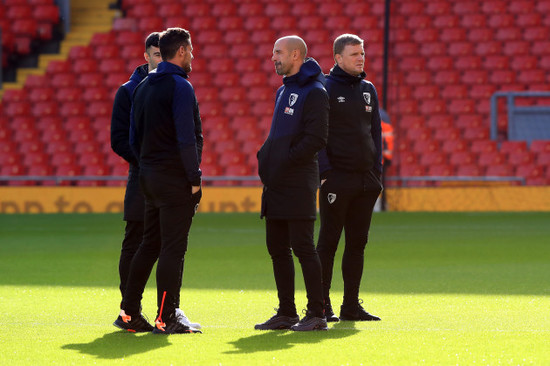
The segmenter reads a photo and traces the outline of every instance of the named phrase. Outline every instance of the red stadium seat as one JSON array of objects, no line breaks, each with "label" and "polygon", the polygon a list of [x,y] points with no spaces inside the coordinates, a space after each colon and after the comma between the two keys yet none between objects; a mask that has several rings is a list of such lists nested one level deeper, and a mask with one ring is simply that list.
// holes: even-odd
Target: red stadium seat
[{"label": "red stadium seat", "polygon": [[277,16],[272,18],[271,23],[271,28],[276,31],[288,31],[296,28],[297,24],[297,20],[293,17],[287,16]]},{"label": "red stadium seat", "polygon": [[515,174],[517,176],[531,179],[532,180],[539,178],[544,178],[544,170],[542,167],[532,163],[530,164],[523,164],[516,167]]},{"label": "red stadium seat", "polygon": [[420,162],[423,166],[428,167],[433,165],[437,165],[446,164],[448,159],[447,158],[447,154],[440,152],[434,151],[436,152],[431,152],[424,154],[420,157]]},{"label": "red stadium seat", "polygon": [[57,167],[65,165],[74,165],[76,162],[76,158],[74,154],[71,152],[67,151],[65,152],[61,152],[54,154],[52,154],[52,157],[51,162],[54,167]]},{"label": "red stadium seat", "polygon": [[29,115],[30,110],[31,108],[31,104],[26,101],[21,101],[19,102],[14,102],[8,103],[4,107],[4,111],[6,116],[9,117],[24,116]]},{"label": "red stadium seat", "polygon": [[212,4],[212,7],[211,12],[214,16],[218,17],[222,17],[233,16],[237,14],[237,7],[235,4],[228,2],[219,2]]},{"label": "red stadium seat", "polygon": [[428,60],[427,67],[429,70],[434,71],[447,71],[453,68],[454,59],[452,57],[446,56],[430,56]]},{"label": "red stadium seat", "polygon": [[479,85],[483,85],[488,83],[488,73],[484,70],[466,70],[462,76],[462,82],[467,85],[477,84]]},{"label": "red stadium seat", "polygon": [[28,6],[27,4],[22,5],[19,3],[18,5],[10,6],[7,10],[5,15],[7,19],[13,20],[20,19],[28,19],[32,18],[32,9],[29,4]]},{"label": "red stadium seat", "polygon": [[72,102],[63,102],[60,108],[60,115],[63,117],[67,118],[72,117],[76,117],[84,115],[86,111],[86,104],[83,102],[79,101],[76,101]]},{"label": "red stadium seat", "polygon": [[476,164],[461,164],[456,167],[456,175],[461,177],[468,176],[479,176],[483,175],[484,170]]},{"label": "red stadium seat", "polygon": [[532,140],[529,146],[529,150],[538,154],[543,153],[550,153],[550,140]]},{"label": "red stadium seat", "polygon": [[261,15],[259,16],[255,16],[248,18],[246,22],[244,23],[244,27],[245,29],[250,31],[268,29],[270,26],[270,18],[266,16]]},{"label": "red stadium seat", "polygon": [[72,63],[70,61],[66,60],[53,60],[48,63],[47,69],[46,67],[47,74],[62,73],[70,72]]},{"label": "red stadium seat", "polygon": [[509,176],[513,176],[514,174],[513,168],[510,165],[506,164],[499,164],[495,165],[491,165],[487,167],[486,171],[486,175],[489,176],[496,176],[500,177]]},{"label": "red stadium seat", "polygon": [[435,130],[441,128],[452,128],[454,125],[454,120],[453,116],[446,114],[434,114],[436,115],[431,115],[427,116],[427,118],[425,122],[427,127],[432,128],[430,129]]},{"label": "red stadium seat", "polygon": [[103,75],[99,73],[86,73],[80,75],[77,82],[77,85],[84,88],[85,87],[97,87],[102,86],[105,81]]},{"label": "red stadium seat", "polygon": [[69,55],[68,54],[69,60],[86,59],[93,58],[93,51],[91,47],[89,46],[74,46],[70,48]]},{"label": "red stadium seat", "polygon": [[269,2],[265,7],[264,12],[266,16],[273,17],[282,16],[286,15],[290,13],[290,8],[289,4],[282,2]]},{"label": "red stadium seat", "polygon": [[245,101],[247,89],[245,87],[239,86],[235,86],[237,87],[227,87],[220,90],[220,95],[219,99],[225,103],[235,101]]},{"label": "red stadium seat", "polygon": [[439,35],[439,39],[444,42],[457,42],[466,40],[466,34],[467,34],[465,30],[461,28],[444,28]]},{"label": "red stadium seat", "polygon": [[508,56],[528,55],[530,51],[532,43],[527,41],[520,40],[516,41],[511,41],[505,42],[501,50],[499,49],[497,53],[503,53]]},{"label": "red stadium seat", "polygon": [[[30,101],[34,103],[39,102],[49,101],[53,99],[55,94],[55,90],[53,88],[49,87],[41,87],[39,88],[32,88],[29,93],[28,97]],[[4,101],[5,99],[5,94],[4,96]]]},{"label": "red stadium seat", "polygon": [[165,19],[172,16],[176,16],[183,15],[184,13],[184,8],[183,4],[175,1],[170,1],[172,2],[161,4],[157,9],[157,14]]},{"label": "red stadium seat", "polygon": [[451,100],[448,106],[448,111],[453,114],[457,115],[458,114],[467,114],[474,113],[475,111],[475,104],[474,100],[468,99],[454,99],[456,100]]},{"label": "red stadium seat", "polygon": [[520,40],[523,38],[523,34],[522,30],[514,26],[510,26],[512,27],[506,27],[500,28],[496,30],[495,39],[499,41],[513,41]]},{"label": "red stadium seat", "polygon": [[483,140],[481,141],[473,141],[471,145],[471,151],[475,153],[494,152],[498,150],[496,142],[491,140]]},{"label": "red stadium seat", "polygon": [[506,161],[506,156],[503,154],[497,151],[494,151],[490,152],[481,152],[478,157],[478,163],[482,166],[486,167],[500,164],[504,164]]},{"label": "red stadium seat", "polygon": [[463,138],[467,140],[485,140],[490,138],[490,133],[488,128],[486,127],[474,127],[466,129],[465,129],[463,134]]},{"label": "red stadium seat", "polygon": [[1,100],[5,103],[16,102],[16,103],[20,102],[24,102],[29,99],[28,98],[27,90],[23,89],[9,89],[5,90]]},{"label": "red stadium seat", "polygon": [[15,19],[11,27],[11,31],[17,36],[24,36],[34,38],[36,38],[37,34],[37,24],[35,20],[31,18],[26,18],[22,19]]},{"label": "red stadium seat", "polygon": [[449,163],[456,166],[460,165],[464,165],[475,164],[477,161],[477,155],[471,152],[467,151],[455,151],[449,155]]},{"label": "red stadium seat", "polygon": [[[472,11],[467,14],[463,14],[461,18],[460,23],[465,29],[480,28],[485,27],[487,19],[485,15],[481,14],[477,11]],[[478,2],[456,2],[455,5],[455,9],[463,4],[474,4],[473,7],[478,8]]]},{"label": "red stadium seat", "polygon": [[518,152],[511,154],[508,155],[508,159],[509,163],[515,166],[525,165],[534,163],[535,161],[535,155],[532,153],[528,151],[521,151],[523,152]]},{"label": "red stadium seat", "polygon": [[480,56],[486,57],[486,56],[502,54],[502,47],[500,42],[494,41],[488,41],[486,42],[479,42],[475,47],[475,53]]},{"label": "red stadium seat", "polygon": [[466,85],[458,84],[451,84],[449,85],[445,85],[441,90],[441,97],[448,100],[461,99],[463,99],[468,97],[468,89]]},{"label": "red stadium seat", "polygon": [[50,84],[54,87],[57,88],[62,88],[71,87],[75,85],[76,81],[76,75],[71,72],[64,72],[66,73],[61,73],[55,74],[52,76]]},{"label": "red stadium seat", "polygon": [[439,164],[437,165],[432,165],[428,167],[427,171],[427,175],[432,176],[439,176],[444,177],[451,176],[455,175],[455,172],[454,167],[448,164]]},{"label": "red stadium seat", "polygon": [[508,57],[507,57],[503,55],[494,55],[483,58],[483,65],[485,69],[490,70],[506,70],[509,68]]}]

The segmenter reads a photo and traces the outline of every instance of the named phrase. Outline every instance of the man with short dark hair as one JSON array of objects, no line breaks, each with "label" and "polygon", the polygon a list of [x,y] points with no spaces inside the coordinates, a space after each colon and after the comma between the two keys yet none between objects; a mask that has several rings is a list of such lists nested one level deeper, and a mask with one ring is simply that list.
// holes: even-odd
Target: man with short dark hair
[{"label": "man with short dark hair", "polygon": [[324,299],[327,321],[339,321],[332,309],[329,292],[331,285],[335,253],[343,228],[345,232],[345,248],[342,261],[342,272],[344,283],[344,296],[339,319],[359,321],[381,319],[366,312],[362,307],[358,296],[363,269],[364,251],[367,243],[373,208],[382,188],[380,178],[382,170],[382,153],[381,128],[378,99],[375,87],[371,82],[365,80],[364,64],[365,56],[362,39],[355,35],[343,34],[334,40],[333,51],[336,64],[327,77],[326,87],[329,95],[330,105],[329,130],[327,147],[319,154],[319,165],[321,185],[319,198],[320,206],[321,225],[317,249],[322,265]]},{"label": "man with short dark hair", "polygon": [[[299,331],[326,330],[327,325],[323,311],[323,302],[321,280],[321,267],[314,243],[314,222],[316,218],[316,197],[318,186],[317,154],[326,144],[328,124],[328,99],[324,84],[324,77],[319,66],[315,60],[306,57],[307,49],[305,42],[298,36],[289,36],[278,39],[274,46],[272,58],[277,74],[283,76],[283,86],[277,91],[275,107],[270,134],[258,153],[259,174],[264,186],[262,198],[261,216],[266,218],[266,242],[268,251],[271,256],[279,301],[278,313],[264,323],[256,324],[255,329],[265,330],[288,329]],[[301,265],[308,299],[306,315],[300,320],[297,314],[294,299],[295,288],[294,267],[292,252],[298,257]]]},{"label": "man with short dark hair", "polygon": [[112,113],[111,126],[111,146],[114,152],[126,160],[129,164],[129,171],[124,201],[124,220],[126,221],[125,234],[122,244],[121,253],[119,262],[120,290],[123,297],[132,259],[142,240],[143,236],[144,204],[144,198],[139,185],[139,169],[138,162],[131,149],[129,143],[130,116],[133,92],[136,86],[147,76],[148,72],[156,68],[161,59],[159,47],[159,32],[153,32],[146,39],[144,57],[147,63],[137,67],[131,76],[129,81],[120,86],[115,96]]},{"label": "man with short dark hair", "polygon": [[[120,290],[123,297],[125,289],[131,262],[143,238],[144,204],[144,197],[139,185],[139,167],[138,162],[131,149],[129,143],[130,115],[132,103],[133,92],[135,88],[147,75],[151,71],[155,69],[162,60],[159,45],[160,32],[153,32],[146,39],[144,57],[147,63],[137,67],[131,76],[129,81],[119,87],[114,100],[111,123],[111,146],[114,152],[126,160],[129,164],[129,172],[124,201],[124,218],[126,222],[124,239],[123,239],[119,264]],[[179,305],[179,300],[177,311],[186,324],[197,329],[201,328],[200,324],[190,322]],[[115,326],[119,326],[115,320]]]},{"label": "man with short dark hair", "polygon": [[184,261],[188,243],[188,234],[201,197],[201,171],[199,167],[202,153],[202,126],[195,94],[192,86],[187,80],[193,57],[190,33],[182,28],[170,28],[160,34],[159,46],[163,61],[135,88],[130,131],[130,144],[139,161],[140,171],[140,184],[145,196],[145,219],[143,240],[132,262],[118,323],[136,331],[148,331],[151,326],[140,313],[142,293],[157,258],[157,294],[158,312],[153,333],[165,334],[186,333],[195,333],[200,331],[185,324],[176,310],[178,305]]}]

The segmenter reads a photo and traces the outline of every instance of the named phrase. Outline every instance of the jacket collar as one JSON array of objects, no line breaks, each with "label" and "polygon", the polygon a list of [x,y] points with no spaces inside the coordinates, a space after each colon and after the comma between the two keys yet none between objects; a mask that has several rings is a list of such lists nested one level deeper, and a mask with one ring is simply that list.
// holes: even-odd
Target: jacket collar
[{"label": "jacket collar", "polygon": [[325,83],[321,68],[314,58],[307,58],[300,68],[299,72],[294,75],[287,77],[283,77],[283,84],[288,85],[296,83],[300,86],[303,86],[307,84],[316,80],[320,81],[324,85]]}]

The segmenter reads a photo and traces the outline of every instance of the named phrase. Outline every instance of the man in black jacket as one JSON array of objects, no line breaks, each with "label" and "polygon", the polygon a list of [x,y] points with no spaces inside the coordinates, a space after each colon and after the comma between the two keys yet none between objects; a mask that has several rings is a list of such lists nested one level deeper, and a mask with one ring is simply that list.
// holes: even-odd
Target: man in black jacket
[{"label": "man in black jacket", "polygon": [[[131,149],[129,143],[130,115],[132,104],[133,92],[137,85],[147,76],[148,72],[154,70],[162,59],[159,47],[159,32],[153,32],[146,39],[144,57],[147,63],[139,66],[135,69],[129,81],[120,86],[115,96],[113,107],[111,123],[111,146],[114,152],[129,163],[129,172],[124,201],[124,219],[126,223],[119,262],[120,291],[123,297],[125,289],[131,262],[143,238],[144,204],[144,197],[139,185],[139,167],[138,162]],[[186,324],[194,328],[201,328],[200,324],[190,322],[179,305],[179,300],[177,311]]]},{"label": "man in black jacket", "polygon": [[158,314],[153,332],[163,334],[201,332],[184,323],[177,312],[185,254],[187,249],[189,230],[201,196],[201,171],[199,167],[202,153],[202,129],[197,100],[192,86],[187,80],[193,58],[191,41],[189,32],[180,28],[171,28],[161,33],[159,45],[163,61],[135,89],[131,115],[130,136],[130,145],[138,159],[140,170],[140,184],[145,196],[145,216],[143,240],[133,259],[119,317],[116,322],[123,328],[138,331],[148,331],[152,328],[140,313],[142,293],[157,258],[157,292]]},{"label": "man in black jacket", "polygon": [[319,154],[319,161],[321,185],[319,198],[320,202],[321,225],[317,249],[322,265],[325,312],[328,321],[339,321],[332,309],[329,294],[331,284],[335,254],[342,231],[345,228],[345,248],[342,261],[342,271],[344,283],[344,296],[339,319],[359,321],[381,319],[364,311],[358,296],[363,269],[364,251],[367,243],[373,208],[382,188],[380,177],[382,170],[382,155],[381,126],[377,94],[374,85],[364,79],[366,75],[363,70],[365,57],[362,39],[355,35],[345,34],[335,38],[333,51],[336,64],[327,77],[327,88],[330,104],[329,133],[327,147]]},{"label": "man in black jacket", "polygon": [[[288,36],[280,39],[275,43],[272,58],[278,75],[283,75],[283,86],[277,91],[275,107],[270,134],[258,153],[259,173],[263,185],[261,216],[266,218],[266,244],[272,260],[279,301],[278,313],[265,322],[256,325],[255,329],[267,330],[274,329],[290,329],[298,331],[321,330],[328,329],[323,310],[323,304],[321,280],[321,266],[314,244],[313,234],[316,215],[316,196],[318,185],[317,153],[326,145],[328,125],[328,98],[324,85],[324,77],[317,62],[310,58],[306,59],[307,48],[305,42],[297,36]],[[306,315],[301,321],[297,314],[294,299],[294,266],[292,252],[297,256],[301,264],[308,300]]]},{"label": "man in black jacket", "polygon": [[147,63],[137,67],[131,76],[129,81],[120,86],[115,96],[112,113],[111,126],[111,146],[114,152],[129,163],[129,172],[124,201],[124,219],[126,223],[119,264],[120,290],[123,297],[132,259],[142,240],[143,236],[144,204],[144,198],[139,185],[139,169],[138,162],[131,149],[129,143],[130,115],[133,91],[138,84],[147,76],[148,72],[156,68],[161,59],[160,51],[158,45],[160,32],[153,32],[146,39],[144,57]]}]

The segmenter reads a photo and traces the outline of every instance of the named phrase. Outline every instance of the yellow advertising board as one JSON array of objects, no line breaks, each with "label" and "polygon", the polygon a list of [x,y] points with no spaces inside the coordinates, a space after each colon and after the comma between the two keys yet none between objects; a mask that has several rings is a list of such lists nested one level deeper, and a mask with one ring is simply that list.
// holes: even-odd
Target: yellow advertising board
[{"label": "yellow advertising board", "polygon": [[[113,213],[122,212],[125,189],[124,187],[0,187],[0,213]],[[203,197],[199,206],[199,212],[259,212],[261,205],[261,187],[203,187]]]},{"label": "yellow advertising board", "polygon": [[[525,187],[494,186],[490,187],[460,187],[416,188],[387,188],[387,206],[390,211],[545,211],[550,212],[550,187]],[[0,213],[118,213],[123,211],[124,187],[0,187]],[[259,212],[261,207],[261,187],[204,187],[202,200],[199,206],[199,212]]]}]

